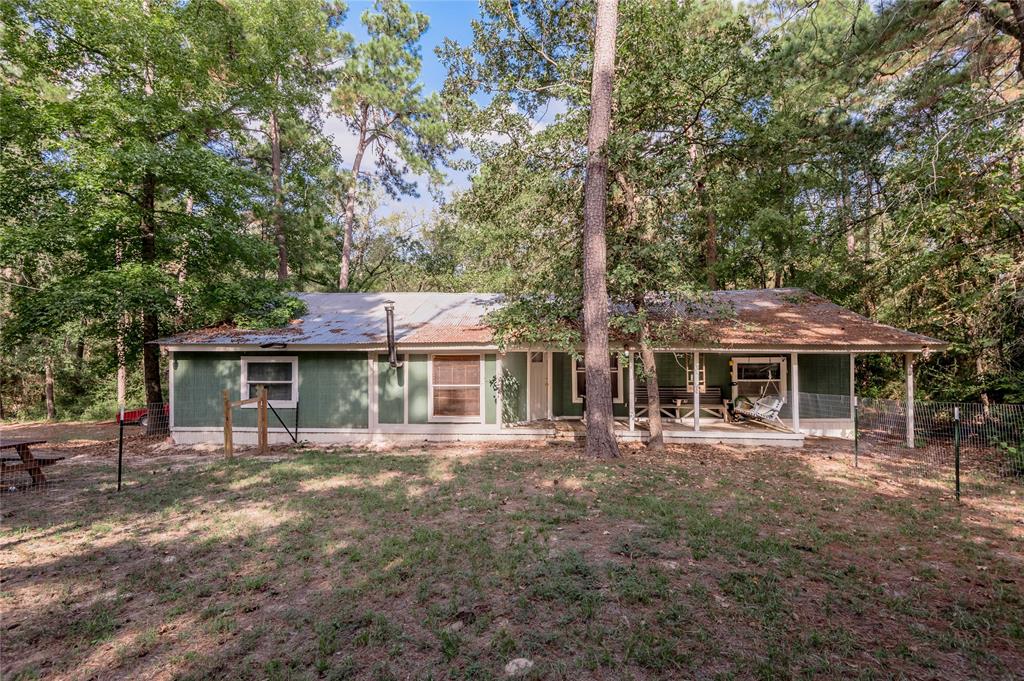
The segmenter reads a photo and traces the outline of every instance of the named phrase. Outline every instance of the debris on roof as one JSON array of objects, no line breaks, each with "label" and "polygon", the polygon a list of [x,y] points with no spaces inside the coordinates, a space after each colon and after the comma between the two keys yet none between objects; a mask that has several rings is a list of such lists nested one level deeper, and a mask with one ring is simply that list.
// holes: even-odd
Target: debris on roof
[{"label": "debris on roof", "polygon": [[[245,330],[222,326],[182,333],[159,341],[163,345],[236,345],[257,346],[274,344],[382,347],[386,344],[385,300],[395,302],[396,340],[399,346],[462,345],[493,346],[493,332],[483,321],[485,315],[501,306],[504,296],[490,293],[297,293],[309,310],[301,319],[279,329]],[[686,319],[688,327],[701,329],[702,347],[730,348],[817,349],[857,351],[940,350],[947,346],[940,340],[881,324],[799,288],[715,291],[709,294],[705,312],[690,302],[671,305],[672,314]]]}]

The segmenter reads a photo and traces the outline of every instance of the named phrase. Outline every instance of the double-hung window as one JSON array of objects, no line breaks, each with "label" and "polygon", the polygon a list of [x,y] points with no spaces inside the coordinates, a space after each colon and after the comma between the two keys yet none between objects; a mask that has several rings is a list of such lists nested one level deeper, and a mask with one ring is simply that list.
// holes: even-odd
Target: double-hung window
[{"label": "double-hung window", "polygon": [[481,357],[477,355],[434,355],[431,359],[431,419],[442,421],[459,421],[474,422],[479,421],[481,413]]},{"label": "double-hung window", "polygon": [[298,400],[298,357],[273,356],[269,357],[250,356],[241,358],[241,399],[257,398],[259,385],[267,388],[269,402],[276,408],[295,408]]},{"label": "double-hung window", "polygon": [[[586,371],[583,357],[574,357],[572,367],[572,394],[574,403],[583,403],[586,393]],[[618,354],[611,354],[609,362],[609,368],[611,376],[611,389],[613,402],[618,403],[623,402],[623,375]]]}]

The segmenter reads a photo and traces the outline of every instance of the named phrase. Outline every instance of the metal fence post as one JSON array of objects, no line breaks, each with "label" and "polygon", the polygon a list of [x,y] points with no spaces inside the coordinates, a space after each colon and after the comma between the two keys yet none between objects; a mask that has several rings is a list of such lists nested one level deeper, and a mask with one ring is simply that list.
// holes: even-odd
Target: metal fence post
[{"label": "metal fence post", "polygon": [[120,491],[122,486],[123,449],[124,423],[124,406],[122,405],[120,409],[119,428],[118,453],[117,476],[117,491]]},{"label": "metal fence post", "polygon": [[958,503],[961,498],[961,475],[960,471],[961,465],[961,427],[960,410],[959,406],[954,406],[954,458],[955,480],[955,496]]},{"label": "metal fence post", "polygon": [[859,423],[858,414],[858,399],[855,395],[853,398],[853,415],[854,437],[854,466],[858,468],[859,442],[858,427]]}]

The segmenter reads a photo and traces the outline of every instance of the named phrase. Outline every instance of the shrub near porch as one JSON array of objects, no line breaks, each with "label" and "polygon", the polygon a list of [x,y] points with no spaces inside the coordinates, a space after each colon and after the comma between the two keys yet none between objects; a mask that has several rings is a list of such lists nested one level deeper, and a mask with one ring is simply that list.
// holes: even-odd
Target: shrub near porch
[{"label": "shrub near porch", "polygon": [[[1019,505],[1001,513],[971,506],[959,511],[929,490],[895,488],[811,445],[804,452],[673,446],[665,457],[651,460],[638,449],[615,463],[586,461],[574,447],[458,446],[382,453],[300,451],[227,462],[186,456],[133,459],[132,484],[120,495],[67,488],[63,496],[23,495],[6,502],[2,539],[4,562],[4,671],[7,678],[193,678],[499,678],[510,659],[528,657],[534,678],[677,678],[890,677],[1000,678],[1024,669]],[[95,466],[86,456],[68,466]]]}]

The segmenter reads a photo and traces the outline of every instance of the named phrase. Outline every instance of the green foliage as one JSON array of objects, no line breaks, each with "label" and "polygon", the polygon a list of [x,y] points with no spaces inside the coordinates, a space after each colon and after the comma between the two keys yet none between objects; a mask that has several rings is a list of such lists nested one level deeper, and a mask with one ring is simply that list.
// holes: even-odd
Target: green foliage
[{"label": "green foliage", "polygon": [[[919,368],[919,390],[933,398],[1020,400],[1024,381],[1024,215],[1022,165],[1024,113],[1014,68],[1015,40],[970,3],[896,4],[877,7],[845,0],[816,3],[625,3],[620,10],[607,229],[609,294],[642,314],[611,319],[621,337],[634,340],[656,315],[646,309],[651,296],[698,300],[706,288],[804,287],[885,323],[948,340],[950,352],[933,354]],[[459,253],[464,286],[502,290],[524,301],[494,319],[502,342],[575,342],[576,303],[581,297],[580,217],[588,108],[590,3],[485,3],[470,46],[447,42],[441,52],[449,69],[445,99],[479,166],[471,187],[449,207],[456,233],[447,244]],[[863,359],[861,392],[887,395],[898,390],[899,375],[889,358]],[[694,330],[654,326],[650,333],[685,336]],[[550,107],[560,112],[540,124],[536,119]]]},{"label": "green foliage", "polygon": [[239,328],[252,329],[265,329],[285,326],[291,320],[302,316],[307,310],[306,305],[299,299],[293,296],[278,294],[260,302],[246,311],[236,314],[233,320]]}]

